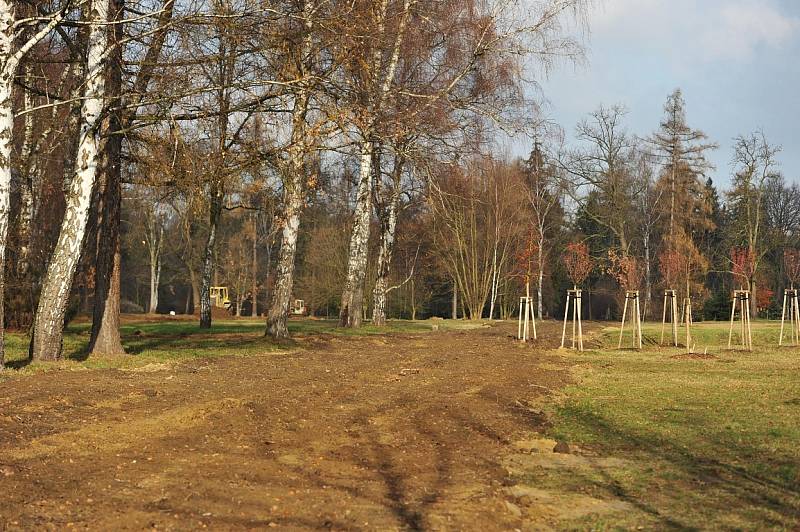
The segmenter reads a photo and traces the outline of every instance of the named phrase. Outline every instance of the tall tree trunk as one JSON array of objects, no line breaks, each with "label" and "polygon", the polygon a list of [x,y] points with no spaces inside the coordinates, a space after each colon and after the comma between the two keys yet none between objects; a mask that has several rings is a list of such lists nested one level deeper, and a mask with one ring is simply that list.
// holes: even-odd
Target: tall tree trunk
[{"label": "tall tree trunk", "polygon": [[189,266],[188,270],[189,272],[191,288],[192,296],[192,313],[194,314],[198,313],[200,305],[200,288],[196,273],[193,267]]},{"label": "tall tree trunk", "polygon": [[[12,173],[11,162],[11,155],[13,147],[13,112],[12,93],[14,74],[3,69],[0,79],[0,369],[4,364],[4,328],[5,273],[7,241],[10,210],[10,197]],[[12,42],[11,37],[3,35],[0,39],[0,51],[4,56],[9,54]],[[10,6],[0,3],[0,9],[9,9],[8,16],[10,20]],[[10,25],[11,21],[2,20],[3,26]],[[5,20],[5,13],[0,13]]]},{"label": "tall tree trunk", "polygon": [[161,258],[159,253],[155,258],[154,262],[151,263],[150,268],[150,296],[148,310],[149,314],[156,314],[158,306],[159,300],[160,272],[161,274]]},{"label": "tall tree trunk", "polygon": [[289,338],[288,321],[294,277],[297,243],[301,214],[305,197],[305,183],[304,166],[300,161],[296,161],[290,187],[286,192],[285,205],[285,224],[282,232],[281,241],[271,305],[268,314],[266,334],[276,339]]},{"label": "tall tree trunk", "polygon": [[[24,89],[24,106],[27,112],[24,118],[23,148],[20,158],[22,163],[19,212],[18,231],[19,248],[17,254],[17,263],[16,268],[18,277],[24,276],[28,271],[33,218],[34,214],[34,182],[33,175],[37,170],[38,165],[34,162],[35,157],[34,136],[34,113],[30,111],[35,107],[34,95],[31,91]],[[26,64],[24,68],[26,85],[33,86],[33,76],[31,64]]]},{"label": "tall tree trunk", "polygon": [[107,23],[109,19],[109,6],[107,0],[100,0],[92,4],[87,54],[85,96],[81,112],[81,131],[74,176],[67,198],[66,210],[58,240],[44,280],[34,324],[30,355],[33,360],[59,360],[62,356],[62,343],[66,310],[75,271],[82,250],[92,193],[97,174],[99,125],[105,97],[105,73],[103,57],[108,47]]},{"label": "tall tree trunk", "polygon": [[458,319],[458,288],[457,283],[454,278],[453,282],[453,286],[451,306],[451,319],[456,320]]},{"label": "tall tree trunk", "polygon": [[[122,82],[124,25],[121,21],[125,18],[124,0],[110,0],[110,17],[117,22],[113,28],[114,49],[108,72],[108,93],[112,95],[111,108],[117,108],[109,117],[107,137],[103,155],[105,159],[103,166],[106,181],[103,201],[104,211],[101,215],[101,224],[98,236],[98,251],[95,275],[95,301],[89,350],[90,354],[124,354],[120,334],[120,305],[121,291],[120,287],[121,267],[120,233],[122,168],[121,164],[122,138],[120,132],[131,125],[137,111],[135,107],[126,109],[122,97]],[[154,36],[134,85],[133,91],[138,104],[143,99],[162,48],[174,7],[174,0],[165,0],[159,18],[158,31]]]},{"label": "tall tree trunk", "polygon": [[252,220],[253,226],[252,258],[252,302],[251,317],[257,317],[258,315],[258,270],[258,255],[257,250],[258,246],[257,229],[257,217],[254,215]]},{"label": "tall tree trunk", "polygon": [[385,326],[387,317],[387,304],[388,286],[396,237],[397,215],[402,187],[403,161],[398,158],[395,163],[395,167],[392,177],[392,188],[388,199],[380,210],[381,226],[380,248],[379,252],[377,276],[373,293],[373,325],[381,327]]},{"label": "tall tree trunk", "polygon": [[157,313],[159,298],[160,276],[162,263],[161,258],[164,228],[161,222],[159,214],[155,212],[152,221],[152,225],[148,224],[148,228],[147,243],[149,248],[150,284],[150,295],[148,309],[148,314],[153,314]]},{"label": "tall tree trunk", "polygon": [[0,0],[0,60],[2,69],[0,73],[0,369],[4,364],[4,339],[5,319],[4,315],[6,254],[10,211],[10,202],[12,174],[11,157],[14,142],[13,133],[14,120],[13,107],[13,93],[14,78],[18,64],[12,57],[12,49],[14,42],[14,27],[13,6],[5,0]]},{"label": "tall tree trunk", "polygon": [[[97,251],[94,283],[95,289],[92,325],[89,347],[89,355],[117,355],[124,354],[120,333],[120,291],[121,261],[120,238],[122,143],[120,109],[122,85],[122,52],[123,26],[118,23],[113,28],[114,49],[108,67],[107,93],[111,96],[109,106],[112,110],[108,117],[104,129],[101,158],[102,187],[98,220]],[[123,17],[123,0],[110,0],[111,16],[115,21]]]},{"label": "tall tree trunk", "polygon": [[121,161],[121,136],[116,135],[106,138],[102,168],[104,174],[97,248],[93,318],[89,347],[89,354],[110,355],[124,354],[119,331],[120,321],[120,290],[121,258],[119,229],[121,201],[120,165]]},{"label": "tall tree trunk", "polygon": [[218,228],[219,220],[221,214],[223,197],[221,187],[215,184],[210,194],[209,227],[209,232],[205,247],[201,284],[200,305],[200,328],[205,329],[211,328],[212,322],[212,312],[210,296],[210,290],[215,268],[215,263],[214,259],[216,247],[216,236]]},{"label": "tall tree trunk", "polygon": [[361,148],[359,184],[354,215],[354,223],[350,241],[348,261],[348,270],[341,302],[339,326],[344,327],[357,328],[361,326],[363,309],[363,293],[366,274],[372,205],[372,193],[373,175],[372,166],[374,143],[369,139],[365,139],[362,143]]},{"label": "tall tree trunk", "polygon": [[[294,278],[297,243],[301,216],[305,202],[307,189],[306,160],[307,153],[312,144],[309,139],[307,116],[311,95],[311,88],[304,83],[299,86],[292,114],[292,138],[288,153],[289,172],[285,179],[284,217],[285,223],[282,233],[274,286],[272,290],[272,299],[267,315],[267,325],[265,334],[276,339],[289,338],[288,321]],[[303,21],[305,33],[302,43],[297,75],[299,79],[303,79],[310,73],[314,59],[312,33],[314,26],[313,17],[317,1],[305,0],[303,4]],[[268,254],[267,275],[269,271],[269,258]]]},{"label": "tall tree trunk", "polygon": [[543,319],[543,293],[544,271],[544,267],[543,263],[544,257],[544,239],[542,234],[539,239],[539,243],[537,252],[538,256],[537,292],[537,304],[538,318],[541,322]]},{"label": "tall tree trunk", "polygon": [[382,223],[381,242],[378,260],[378,273],[373,293],[373,325],[379,326],[385,326],[387,317],[386,309],[387,307],[387,295],[389,279],[395,239],[396,223],[396,212],[397,208],[392,199],[392,204],[389,208],[389,213],[385,216],[389,218]]},{"label": "tall tree trunk", "polygon": [[[348,269],[340,310],[340,326],[345,327],[357,328],[361,326],[363,313],[363,294],[366,275],[372,204],[373,158],[375,147],[374,135],[378,112],[382,109],[390,91],[399,62],[399,57],[403,43],[412,0],[404,0],[402,14],[398,26],[390,58],[384,69],[383,53],[380,47],[375,47],[367,73],[378,88],[377,94],[367,95],[368,105],[366,111],[368,118],[368,124],[362,131],[359,182],[354,215],[354,223],[349,246]],[[376,29],[374,33],[379,39],[384,38],[388,12],[388,1],[384,0],[380,3]]]}]

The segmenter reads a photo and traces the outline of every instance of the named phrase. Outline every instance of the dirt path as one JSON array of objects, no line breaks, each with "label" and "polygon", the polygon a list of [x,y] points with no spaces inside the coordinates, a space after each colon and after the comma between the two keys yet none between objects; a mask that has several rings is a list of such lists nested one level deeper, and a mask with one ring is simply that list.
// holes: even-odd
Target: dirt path
[{"label": "dirt path", "polygon": [[327,529],[512,529],[522,527],[523,517],[509,495],[512,481],[502,464],[517,443],[542,427],[545,419],[531,404],[569,380],[564,361],[511,340],[511,326],[469,331],[359,338],[313,336],[299,340],[299,350],[286,354],[197,360],[172,366],[154,366],[134,371],[109,370],[57,371],[3,382],[0,400],[0,529],[87,528],[95,529],[298,528]]}]

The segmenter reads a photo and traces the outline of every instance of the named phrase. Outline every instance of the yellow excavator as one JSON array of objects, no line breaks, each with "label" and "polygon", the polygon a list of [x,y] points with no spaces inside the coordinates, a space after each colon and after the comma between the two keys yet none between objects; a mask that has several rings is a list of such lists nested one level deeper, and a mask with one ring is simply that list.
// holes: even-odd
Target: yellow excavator
[{"label": "yellow excavator", "polygon": [[210,295],[211,303],[212,307],[222,308],[226,309],[230,309],[231,303],[229,296],[228,288],[224,286],[219,286],[215,287],[210,287]]}]

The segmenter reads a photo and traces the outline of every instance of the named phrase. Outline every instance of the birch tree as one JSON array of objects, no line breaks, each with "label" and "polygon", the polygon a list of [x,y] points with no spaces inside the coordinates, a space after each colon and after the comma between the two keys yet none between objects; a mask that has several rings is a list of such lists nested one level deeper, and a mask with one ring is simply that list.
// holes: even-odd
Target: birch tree
[{"label": "birch tree", "polygon": [[[351,235],[347,272],[340,309],[340,327],[359,327],[362,321],[364,280],[366,276],[368,248],[372,210],[373,160],[378,135],[379,115],[392,89],[406,35],[407,27],[415,0],[403,0],[401,5],[390,11],[390,0],[377,0],[369,2],[368,15],[361,20],[374,29],[372,36],[373,41],[365,48],[370,58],[363,62],[359,58],[352,62],[366,68],[354,71],[353,76],[360,81],[357,99],[361,104],[354,113],[358,131],[359,178],[355,204],[353,229]],[[394,20],[398,21],[396,27],[390,23]]]},{"label": "birch tree", "polygon": [[[377,275],[373,291],[373,310],[372,323],[376,326],[382,326],[386,325],[388,293],[403,285],[389,286],[389,282],[395,244],[398,214],[403,188],[403,182],[407,158],[405,142],[394,148],[393,163],[388,182],[385,187],[381,185],[382,175],[376,176],[376,208],[378,215],[380,235],[377,270]],[[377,172],[381,172],[382,165],[379,161],[375,166]]]},{"label": "birch tree", "polygon": [[109,46],[108,25],[110,21],[110,9],[108,0],[97,0],[92,3],[89,13],[89,33],[87,47],[86,80],[81,115],[81,127],[74,176],[68,193],[66,211],[57,243],[44,280],[34,323],[30,354],[32,360],[56,360],[62,358],[62,344],[65,312],[76,267],[81,254],[93,189],[97,175],[98,158],[99,128],[106,95],[105,88],[106,78],[105,61]]},{"label": "birch tree", "polygon": [[[154,202],[151,205],[146,204],[142,206],[145,208],[144,218],[144,232],[145,242],[148,252],[150,271],[150,293],[148,311],[151,314],[156,314],[158,306],[158,298],[162,265],[162,251],[164,239],[164,216],[159,207],[158,203]],[[150,203],[146,198],[145,202]]]},{"label": "birch tree", "polygon": [[288,58],[281,71],[284,78],[295,80],[288,96],[291,101],[291,123],[290,139],[285,151],[285,158],[278,161],[283,187],[283,208],[282,219],[283,229],[281,233],[275,283],[272,292],[272,300],[267,315],[266,334],[274,338],[287,338],[289,334],[287,324],[293,290],[298,237],[302,213],[305,206],[309,189],[313,187],[315,179],[313,173],[315,158],[311,156],[316,140],[309,121],[313,120],[309,115],[314,95],[313,77],[318,53],[315,42],[319,14],[316,0],[304,0],[297,18],[289,17],[289,30],[301,44]]},{"label": "birch tree", "polygon": [[[375,140],[388,125],[394,113],[381,110],[399,97],[406,100],[406,106],[396,115],[399,120],[417,125],[425,121],[419,118],[429,114],[433,123],[461,121],[464,137],[471,137],[472,127],[464,127],[470,117],[482,116],[474,121],[506,126],[522,100],[517,83],[506,83],[520,78],[518,71],[522,58],[534,57],[549,65],[554,57],[580,56],[580,47],[563,35],[560,23],[564,13],[581,11],[582,1],[547,1],[523,9],[516,2],[505,0],[487,3],[475,2],[412,2],[394,3],[393,24],[386,23],[393,4],[385,1],[368,3],[372,8],[368,22],[373,29],[372,47],[361,47],[360,64],[365,73],[358,77],[357,96],[358,106],[353,113],[359,136],[360,180],[357,194],[348,270],[340,313],[340,326],[359,326],[361,319],[371,205],[368,186],[373,174],[370,167]],[[422,48],[411,52],[413,59],[404,62],[403,43]]]},{"label": "birch tree", "polygon": [[68,2],[53,13],[45,16],[19,17],[17,2],[9,0],[0,0],[0,369],[4,363],[4,330],[5,268],[11,199],[12,165],[11,156],[13,149],[14,129],[13,87],[19,66],[23,58],[34,46],[45,38],[61,22],[70,6]]}]

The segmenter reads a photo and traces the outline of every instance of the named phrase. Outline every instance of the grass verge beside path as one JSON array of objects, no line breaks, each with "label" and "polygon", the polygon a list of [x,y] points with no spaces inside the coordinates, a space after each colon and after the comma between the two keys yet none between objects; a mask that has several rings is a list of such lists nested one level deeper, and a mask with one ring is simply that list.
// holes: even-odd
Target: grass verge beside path
[{"label": "grass verge beside path", "polygon": [[624,466],[573,471],[540,471],[527,480],[545,488],[585,493],[596,497],[625,500],[636,510],[610,520],[587,519],[564,526],[606,528],[647,526],[681,529],[795,529],[800,523],[800,348],[777,347],[779,323],[753,323],[754,352],[727,351],[728,323],[697,323],[693,330],[698,353],[708,350],[708,356],[687,356],[684,348],[658,348],[660,326],[645,326],[646,345],[643,351],[617,350],[618,328],[608,327],[599,338],[603,349],[562,353],[573,364],[577,383],[566,390],[567,399],[554,413],[550,436],[576,445],[585,452],[620,458]]},{"label": "grass verge beside path", "polygon": [[[294,348],[294,341],[278,342],[264,336],[265,324],[263,318],[215,320],[211,330],[200,329],[196,321],[179,318],[171,319],[167,317],[149,318],[130,315],[124,317],[121,332],[123,345],[129,356],[111,357],[86,357],[91,323],[81,319],[67,327],[64,337],[64,360],[57,363],[27,363],[29,339],[28,335],[10,332],[6,334],[6,363],[9,368],[19,368],[19,372],[6,372],[5,378],[16,374],[52,369],[129,368],[195,358],[233,355],[248,356],[285,352]],[[367,324],[359,329],[338,329],[336,320],[294,319],[289,321],[289,332],[295,337],[317,334],[333,334],[341,336],[358,336],[379,334],[420,333],[431,332],[433,323],[442,329],[474,328],[481,323],[445,320],[439,321],[422,321],[390,320],[384,329]]]}]

